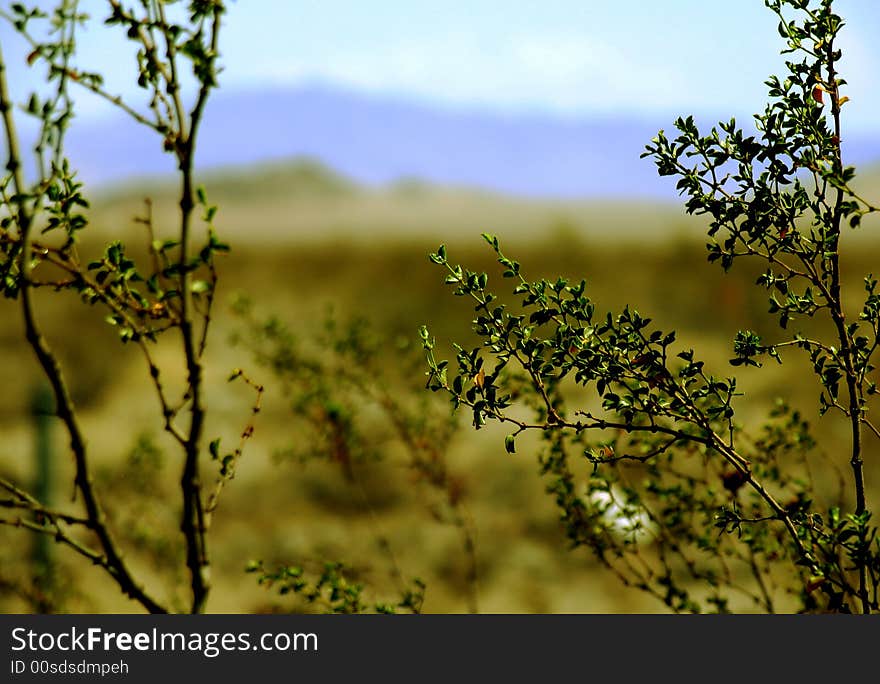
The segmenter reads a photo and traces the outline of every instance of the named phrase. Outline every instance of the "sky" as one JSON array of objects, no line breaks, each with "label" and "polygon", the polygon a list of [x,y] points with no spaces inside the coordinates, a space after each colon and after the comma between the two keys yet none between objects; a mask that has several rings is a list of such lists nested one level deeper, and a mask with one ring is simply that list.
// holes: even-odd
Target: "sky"
[{"label": "sky", "polygon": [[[760,0],[418,0],[302,0],[287,2],[264,0],[230,0],[222,38],[222,87],[229,90],[318,83],[407,98],[444,107],[515,114],[535,113],[577,117],[692,113],[748,115],[764,108],[766,77],[783,66],[775,17]],[[848,21],[840,41],[845,54],[842,71],[849,81],[848,123],[855,131],[880,133],[880,91],[875,82],[880,70],[880,4],[874,0],[837,0],[837,10]],[[80,67],[105,72],[110,90],[130,95],[134,61],[124,39],[99,24],[81,33]],[[6,58],[15,95],[22,100],[35,75],[24,66],[24,48],[5,23],[0,28],[0,42]],[[96,117],[108,112],[104,104],[84,97],[79,103],[81,116]],[[80,6],[100,19],[106,11],[101,0],[85,0]]]}]

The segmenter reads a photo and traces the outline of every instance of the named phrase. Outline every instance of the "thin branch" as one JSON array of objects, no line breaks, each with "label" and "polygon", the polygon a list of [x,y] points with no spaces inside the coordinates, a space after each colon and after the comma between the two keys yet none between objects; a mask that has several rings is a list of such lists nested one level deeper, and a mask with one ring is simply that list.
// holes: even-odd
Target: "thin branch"
[{"label": "thin branch", "polygon": [[264,386],[253,381],[240,369],[235,369],[230,381],[239,377],[255,391],[255,401],[251,408],[251,417],[241,432],[238,445],[232,454],[229,462],[223,461],[221,465],[221,472],[216,482],[213,490],[209,496],[205,507],[206,523],[206,528],[210,527],[212,516],[217,507],[220,495],[226,483],[234,478],[237,465],[240,459],[247,441],[252,437],[255,426],[254,422],[257,415],[262,411],[262,399],[264,392]]},{"label": "thin branch", "polygon": [[117,581],[124,593],[140,603],[150,612],[168,612],[151,598],[131,574],[115,541],[105,523],[105,514],[93,488],[86,445],[60,365],[44,339],[36,321],[31,294],[31,230],[34,215],[27,208],[25,199],[27,192],[21,170],[18,142],[6,77],[5,63],[0,53],[0,110],[6,135],[9,156],[7,166],[12,176],[17,198],[17,221],[22,245],[19,260],[21,306],[26,339],[34,351],[55,395],[57,413],[67,429],[76,467],[75,483],[82,494],[87,513],[106,557],[106,567]]},{"label": "thin branch", "polygon": [[[861,406],[861,389],[857,384],[857,375],[854,368],[854,357],[852,341],[846,327],[841,296],[840,257],[839,246],[842,216],[842,208],[845,192],[843,188],[838,188],[834,205],[833,222],[830,227],[832,237],[831,258],[831,277],[832,317],[841,346],[841,353],[844,363],[848,396],[851,427],[851,457],[850,462],[853,474],[856,501],[855,514],[862,515],[866,509],[866,498],[862,455],[861,432],[862,413]],[[826,49],[826,63],[828,83],[833,90],[831,101],[835,140],[835,171],[841,175],[844,169],[840,144],[841,134],[841,115],[835,60],[834,40],[829,40]],[[867,590],[867,580],[865,562],[859,563],[859,596],[864,614],[871,612]]]},{"label": "thin branch", "polygon": [[[166,133],[160,124],[149,120],[126,103],[121,96],[111,94],[99,85],[76,70],[47,60],[51,69],[56,69],[78,85],[115,106],[139,123],[162,134]],[[19,33],[32,49],[37,49],[39,45],[38,41],[26,31],[19,30]],[[16,22],[5,10],[0,10],[0,18],[12,24]]]}]

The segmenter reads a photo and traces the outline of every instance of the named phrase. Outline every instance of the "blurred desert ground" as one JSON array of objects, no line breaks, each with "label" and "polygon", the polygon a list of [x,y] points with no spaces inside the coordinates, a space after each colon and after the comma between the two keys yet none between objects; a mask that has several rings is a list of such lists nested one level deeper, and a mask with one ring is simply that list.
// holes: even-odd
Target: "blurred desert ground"
[{"label": "blurred desert ground", "polygon": [[[507,289],[480,232],[497,233],[507,254],[521,261],[526,275],[586,278],[592,299],[611,311],[629,304],[665,328],[677,328],[681,347],[693,347],[717,374],[729,374],[732,339],[738,328],[772,332],[765,293],[753,285],[757,271],[739,267],[727,276],[705,260],[704,220],[686,215],[675,202],[569,201],[531,200],[410,180],[379,187],[364,188],[309,160],[297,161],[203,173],[210,202],[219,205],[216,228],[233,249],[219,260],[220,277],[206,365],[210,420],[204,435],[232,446],[246,421],[253,396],[245,385],[226,383],[230,370],[238,366],[267,387],[263,409],[234,478],[223,494],[211,539],[214,587],[208,610],[222,613],[304,609],[292,598],[273,595],[242,571],[249,559],[263,559],[267,565],[338,560],[350,564],[367,587],[365,598],[393,599],[392,562],[376,541],[385,537],[403,576],[426,581],[425,612],[465,612],[468,608],[467,562],[457,529],[431,517],[431,492],[413,480],[394,448],[378,460],[356,464],[370,510],[333,463],[280,461],[275,456],[298,439],[280,384],[229,338],[243,326],[230,304],[239,293],[251,297],[257,317],[277,316],[305,346],[314,343],[330,308],[338,320],[360,315],[392,342],[386,361],[391,378],[407,358],[419,360],[418,326],[427,323],[438,340],[438,355],[454,358],[450,342],[470,343],[471,308],[443,284],[443,273],[426,258],[443,241],[452,260],[487,271],[500,293]],[[448,454],[450,471],[462,482],[464,504],[476,531],[478,608],[484,612],[664,612],[664,607],[633,590],[626,590],[583,550],[569,551],[527,441],[511,456],[504,451],[505,430],[494,425],[475,433],[464,413]],[[124,532],[136,540],[158,529],[178,544],[176,502],[177,454],[163,437],[157,405],[139,350],[121,345],[101,314],[70,296],[41,293],[40,318],[65,367],[86,428],[103,495]],[[0,471],[24,484],[32,479],[33,434],[27,407],[39,377],[31,351],[23,346],[16,303],[1,302]],[[174,187],[163,181],[143,181],[96,192],[82,249],[85,254],[107,239],[122,239],[136,250],[145,237],[132,218],[143,213],[143,198],[151,197],[157,231],[173,230]],[[840,451],[846,427],[833,416],[817,419],[818,386],[793,353],[784,365],[737,372],[744,392],[737,409],[743,421],[762,415],[777,395],[785,396],[815,419],[822,450]],[[56,556],[63,582],[59,609],[70,612],[137,612],[102,573],[61,549]],[[878,270],[880,245],[877,220],[844,237],[851,302],[858,304],[862,275]],[[0,572],[5,580],[27,580],[31,537],[20,530],[0,528]],[[132,562],[159,596],[185,598],[185,577],[174,578],[142,552],[131,551]],[[118,475],[142,435],[163,451],[164,468],[146,475]],[[70,465],[60,424],[53,432],[57,505],[68,502]],[[425,381],[417,362],[411,375],[395,381],[403,396],[417,396]],[[876,496],[880,472],[877,440],[868,439],[866,465]],[[873,167],[859,177],[865,194],[880,198],[880,169]],[[0,596],[0,610],[26,612],[29,605],[7,589]],[[169,340],[158,347],[159,359],[176,360]],[[448,411],[446,397],[430,395],[436,411]],[[171,366],[167,377],[184,370]]]}]

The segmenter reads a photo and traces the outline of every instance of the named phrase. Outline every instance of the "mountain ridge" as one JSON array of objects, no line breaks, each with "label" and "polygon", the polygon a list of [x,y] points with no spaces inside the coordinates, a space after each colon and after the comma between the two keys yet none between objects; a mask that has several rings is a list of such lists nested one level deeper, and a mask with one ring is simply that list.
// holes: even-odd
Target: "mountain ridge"
[{"label": "mountain ridge", "polygon": [[[302,157],[315,159],[357,184],[379,187],[408,178],[431,184],[471,187],[511,195],[570,199],[609,198],[677,199],[673,182],[657,175],[653,162],[638,157],[660,128],[671,131],[673,122],[634,117],[580,117],[532,113],[515,114],[451,108],[393,96],[379,96],[314,84],[293,88],[263,88],[246,91],[218,92],[209,105],[199,136],[196,164],[200,170],[261,164]],[[72,127],[67,141],[70,157],[86,183],[101,185],[138,177],[162,176],[174,172],[173,159],[161,151],[161,142],[121,115]],[[858,136],[845,143],[848,157],[856,164],[880,160],[880,138]]]}]

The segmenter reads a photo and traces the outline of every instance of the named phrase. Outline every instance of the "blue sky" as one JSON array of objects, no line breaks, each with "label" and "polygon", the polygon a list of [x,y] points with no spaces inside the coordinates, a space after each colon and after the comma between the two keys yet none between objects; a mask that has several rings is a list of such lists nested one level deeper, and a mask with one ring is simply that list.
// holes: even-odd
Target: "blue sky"
[{"label": "blue sky", "polygon": [[[370,90],[395,92],[456,104],[518,110],[548,110],[572,114],[620,112],[645,113],[687,110],[752,113],[764,102],[764,80],[782,61],[775,17],[759,0],[549,0],[541,1],[493,0],[404,2],[317,0],[283,3],[255,0],[231,5],[227,50],[229,82],[248,83],[255,80],[289,82],[310,78],[335,81]],[[872,0],[839,0],[840,10],[851,18],[844,37],[852,93],[852,124],[874,127],[880,99],[874,78],[880,73],[880,4]],[[272,28],[266,25],[263,9],[275,8]]]},{"label": "blue sky", "polygon": [[[290,2],[263,0],[231,0],[223,40],[223,87],[229,89],[322,82],[452,106],[511,112],[547,112],[577,116],[597,114],[655,115],[691,112],[722,116],[747,115],[762,108],[765,78],[782,66],[776,20],[761,0],[467,0],[302,0]],[[838,11],[848,20],[841,42],[846,56],[842,69],[850,83],[849,125],[861,131],[880,131],[880,90],[877,86],[880,63],[880,3],[873,0],[837,0]],[[81,67],[107,72],[111,89],[129,94],[133,62],[124,40],[97,25],[81,35]],[[34,77],[23,67],[23,50],[4,23],[0,35],[16,93],[20,96]],[[82,116],[95,116],[106,111],[100,103],[83,100]],[[80,5],[102,19],[104,2],[87,0]]]}]

